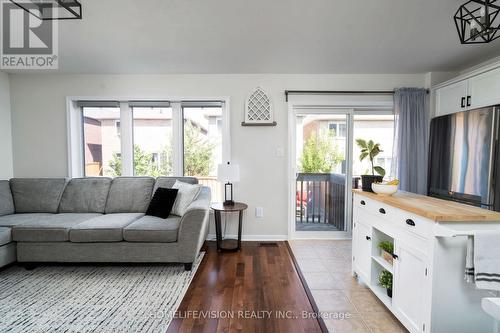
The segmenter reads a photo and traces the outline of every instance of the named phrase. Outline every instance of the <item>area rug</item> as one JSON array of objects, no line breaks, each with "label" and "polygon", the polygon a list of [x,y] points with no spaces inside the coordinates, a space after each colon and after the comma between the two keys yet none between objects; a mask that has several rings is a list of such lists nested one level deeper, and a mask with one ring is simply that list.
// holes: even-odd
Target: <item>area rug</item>
[{"label": "area rug", "polygon": [[78,266],[40,266],[30,271],[18,266],[14,266],[0,271],[0,332],[155,332],[165,332],[187,289],[203,257],[202,252],[194,264],[192,271],[185,271],[183,265]]}]

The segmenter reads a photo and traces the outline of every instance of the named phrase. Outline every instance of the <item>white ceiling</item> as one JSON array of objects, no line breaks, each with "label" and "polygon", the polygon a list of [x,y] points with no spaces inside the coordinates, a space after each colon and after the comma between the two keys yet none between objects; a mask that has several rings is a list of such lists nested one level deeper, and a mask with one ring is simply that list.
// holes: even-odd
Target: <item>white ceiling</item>
[{"label": "white ceiling", "polygon": [[83,20],[59,21],[60,72],[67,73],[309,73],[421,73],[431,71],[457,70],[500,55],[500,39],[488,45],[460,45],[452,17],[456,10],[464,0],[231,0],[82,0]]}]

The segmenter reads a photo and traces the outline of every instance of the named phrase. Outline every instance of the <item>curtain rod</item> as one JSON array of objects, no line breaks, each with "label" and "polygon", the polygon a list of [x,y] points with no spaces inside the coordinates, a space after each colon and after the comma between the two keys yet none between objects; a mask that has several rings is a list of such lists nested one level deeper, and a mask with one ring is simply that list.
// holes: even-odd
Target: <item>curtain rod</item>
[{"label": "curtain rod", "polygon": [[[394,90],[388,91],[337,91],[317,90],[285,90],[286,103],[287,101],[288,103],[288,96],[294,94],[316,94],[320,95],[324,94],[333,95],[346,95],[350,94],[365,95],[392,95],[394,94]],[[426,93],[428,94],[430,90],[426,89]]]}]

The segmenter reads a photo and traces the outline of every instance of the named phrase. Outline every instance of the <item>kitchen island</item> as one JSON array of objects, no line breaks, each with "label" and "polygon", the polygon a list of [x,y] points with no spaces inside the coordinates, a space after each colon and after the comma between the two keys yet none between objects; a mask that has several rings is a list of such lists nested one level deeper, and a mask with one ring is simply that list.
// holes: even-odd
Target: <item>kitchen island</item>
[{"label": "kitchen island", "polygon": [[[402,323],[411,332],[493,332],[494,320],[481,310],[481,298],[496,296],[496,292],[477,290],[474,284],[468,284],[464,279],[466,244],[467,236],[478,230],[500,231],[500,213],[430,197],[400,191],[392,196],[381,196],[374,193],[353,190],[353,273],[366,283],[374,293]],[[393,276],[392,298],[378,283],[378,278],[382,271],[388,271]],[[378,245],[382,242],[390,242],[394,247],[392,263],[383,257]]]}]

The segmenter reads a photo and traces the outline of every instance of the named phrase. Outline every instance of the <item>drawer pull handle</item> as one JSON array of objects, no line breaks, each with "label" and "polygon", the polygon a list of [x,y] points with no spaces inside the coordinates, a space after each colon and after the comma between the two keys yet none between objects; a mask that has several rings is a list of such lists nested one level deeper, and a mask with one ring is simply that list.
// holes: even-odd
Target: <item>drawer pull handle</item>
[{"label": "drawer pull handle", "polygon": [[411,226],[415,226],[415,222],[411,219],[407,219],[406,222],[407,225]]},{"label": "drawer pull handle", "polygon": [[398,259],[398,255],[394,254],[392,254],[393,259]]},{"label": "drawer pull handle", "polygon": [[365,201],[363,200],[361,200],[360,203],[362,205],[366,205]]},{"label": "drawer pull handle", "polygon": [[371,240],[371,237],[369,236],[365,236],[366,238],[366,240]]},{"label": "drawer pull handle", "polygon": [[385,209],[381,208],[380,207],[379,212],[382,214],[386,214],[386,213]]}]

